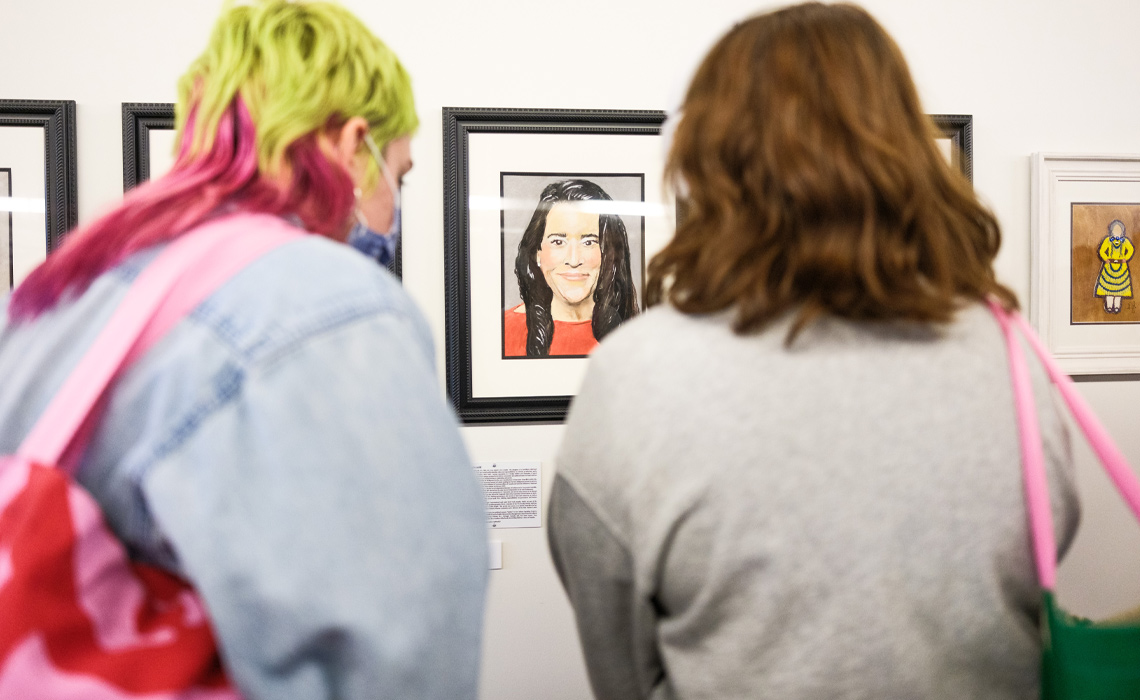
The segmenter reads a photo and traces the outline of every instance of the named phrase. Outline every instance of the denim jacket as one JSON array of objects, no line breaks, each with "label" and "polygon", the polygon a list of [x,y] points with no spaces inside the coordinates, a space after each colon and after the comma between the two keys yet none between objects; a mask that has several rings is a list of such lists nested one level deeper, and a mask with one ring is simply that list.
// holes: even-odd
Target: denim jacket
[{"label": "denim jacket", "polygon": [[[482,499],[452,413],[436,384],[430,331],[396,278],[349,247],[308,235],[266,254],[228,281],[119,378],[75,477],[100,503],[109,524],[136,558],[166,567],[190,580],[206,601],[230,675],[247,700],[349,698],[476,698],[487,557]],[[140,253],[96,279],[87,291],[28,323],[12,324],[0,313],[0,454],[11,454],[106,321],[134,277],[156,255],[154,250]],[[265,222],[264,215],[248,215],[250,228]]]}]

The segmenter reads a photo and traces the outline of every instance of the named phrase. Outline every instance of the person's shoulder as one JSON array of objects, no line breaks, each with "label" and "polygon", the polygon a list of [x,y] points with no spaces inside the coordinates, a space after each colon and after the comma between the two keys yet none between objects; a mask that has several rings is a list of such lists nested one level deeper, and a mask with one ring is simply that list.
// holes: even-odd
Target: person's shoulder
[{"label": "person's shoulder", "polygon": [[[264,274],[267,281],[295,291],[299,297],[318,299],[330,296],[337,296],[353,290],[367,290],[374,295],[382,296],[390,303],[399,303],[406,299],[400,281],[381,265],[347,245],[316,234],[306,234],[287,243],[250,266],[254,274]],[[264,266],[263,270],[255,269],[258,262]]]},{"label": "person's shoulder", "polygon": [[660,304],[649,309],[624,323],[604,338],[603,342],[591,354],[592,359],[607,362],[628,360],[637,363],[662,359],[666,356],[681,357],[694,353],[702,353],[710,344],[733,339],[731,312],[707,314],[688,314],[680,311],[668,304]]},{"label": "person's shoulder", "polygon": [[422,332],[427,332],[422,317],[396,277],[375,262],[346,245],[312,234],[300,236],[263,255],[238,273],[195,310],[191,317],[197,322],[208,326],[236,348],[250,350],[255,347],[266,352],[285,344],[299,342],[307,337],[370,317],[389,316],[404,318]]},{"label": "person's shoulder", "polygon": [[346,245],[310,233],[287,243],[253,263],[233,280],[233,286],[251,298],[276,299],[286,303],[293,313],[329,308],[366,307],[376,310],[405,310],[410,301],[398,279],[380,265]]},{"label": "person's shoulder", "polygon": [[667,303],[662,303],[645,310],[622,324],[605,339],[608,344],[627,343],[665,333],[677,333],[700,332],[710,326],[710,319],[714,325],[721,315],[694,315],[683,313]]},{"label": "person's shoulder", "polygon": [[503,324],[503,352],[506,357],[521,357],[526,355],[526,347],[528,331],[524,305],[520,303],[515,307],[504,311]]},{"label": "person's shoulder", "polygon": [[522,332],[524,345],[527,325],[527,318],[523,304],[517,305],[519,306],[503,311],[504,328],[504,332],[509,335],[513,333]]}]

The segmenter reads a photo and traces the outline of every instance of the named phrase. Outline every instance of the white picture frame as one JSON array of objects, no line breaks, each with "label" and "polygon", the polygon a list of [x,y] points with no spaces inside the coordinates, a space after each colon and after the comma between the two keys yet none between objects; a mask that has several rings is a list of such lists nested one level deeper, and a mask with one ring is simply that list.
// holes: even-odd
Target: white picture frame
[{"label": "white picture frame", "polygon": [[[1105,260],[1100,249],[1119,223],[1130,245],[1140,231],[1140,154],[1085,154],[1035,153],[1031,161],[1031,229],[1029,319],[1064,371],[1074,375],[1111,375],[1140,373],[1140,300],[1133,293],[1131,278],[1140,267],[1140,257],[1119,261]],[[1106,293],[1099,276],[1109,265],[1122,263],[1128,280],[1127,296],[1117,296],[1115,311],[1109,311],[1113,296]]]}]

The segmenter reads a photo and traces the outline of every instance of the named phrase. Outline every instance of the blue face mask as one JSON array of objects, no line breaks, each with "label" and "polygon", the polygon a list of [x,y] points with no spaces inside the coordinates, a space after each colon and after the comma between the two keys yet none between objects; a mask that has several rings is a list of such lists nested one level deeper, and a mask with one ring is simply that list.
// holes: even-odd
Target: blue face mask
[{"label": "blue face mask", "polygon": [[[361,210],[357,206],[355,213],[357,221],[349,233],[347,243],[365,255],[376,260],[382,265],[388,266],[394,259],[401,232],[401,193],[399,185],[388,169],[385,161],[370,134],[365,134],[365,142],[379,166],[382,175],[393,196],[393,207],[392,222],[387,233],[381,233],[370,228]],[[357,190],[358,199],[361,193]]]},{"label": "blue face mask", "polygon": [[366,223],[359,218],[348,234],[347,243],[354,248],[367,256],[376,260],[382,265],[387,266],[393,261],[401,232],[401,211],[398,207],[394,209],[392,225],[387,233],[380,233],[368,227]]}]

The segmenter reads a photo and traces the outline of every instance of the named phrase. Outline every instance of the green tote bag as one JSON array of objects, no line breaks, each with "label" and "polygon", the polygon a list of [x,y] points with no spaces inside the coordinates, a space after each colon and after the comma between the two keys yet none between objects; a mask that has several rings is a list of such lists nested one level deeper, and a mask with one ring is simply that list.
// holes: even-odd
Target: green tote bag
[{"label": "green tote bag", "polygon": [[1071,379],[1058,366],[1024,319],[991,303],[991,307],[1004,331],[1017,407],[1025,490],[1038,578],[1043,591],[1042,630],[1043,644],[1041,697],[1045,700],[1140,700],[1140,610],[1109,620],[1095,622],[1074,616],[1061,609],[1055,602],[1056,550],[1043,453],[1027,363],[1016,333],[1017,328],[1038,356],[1112,480],[1136,516],[1140,520],[1140,482],[1089,406],[1077,392]]}]

